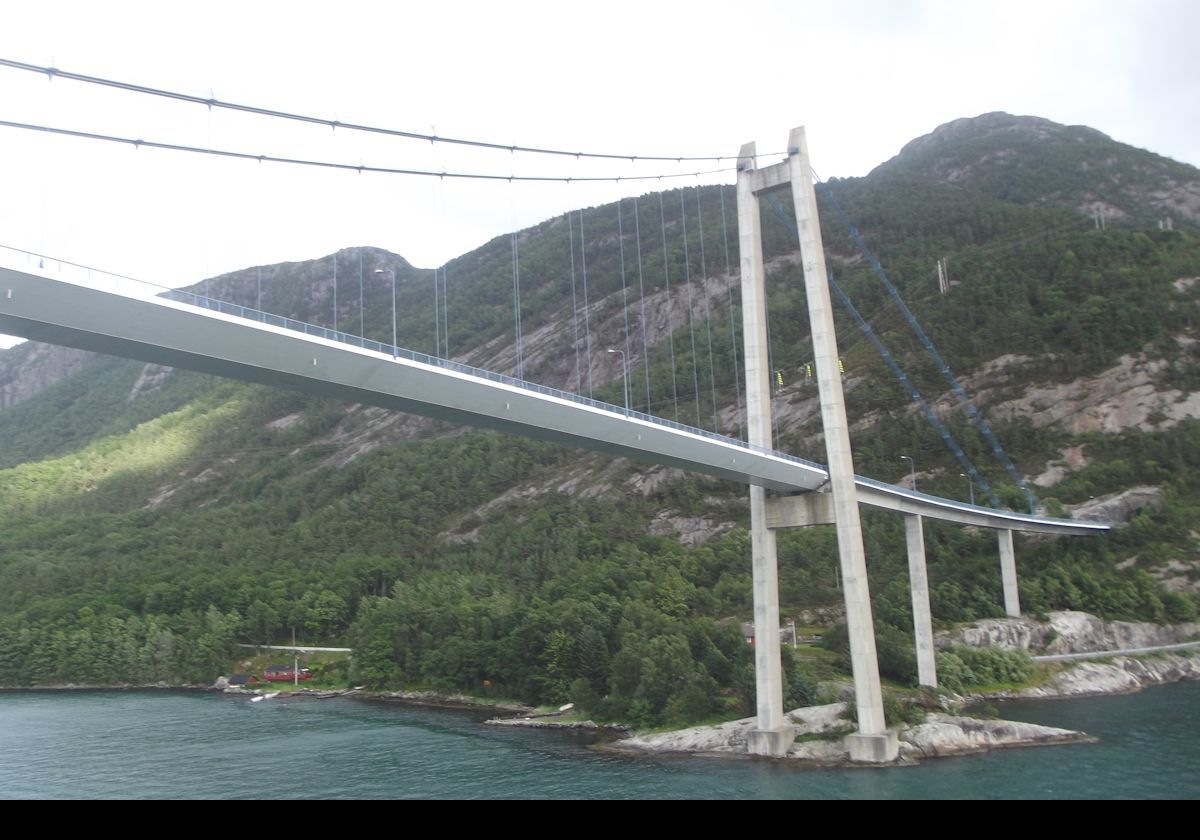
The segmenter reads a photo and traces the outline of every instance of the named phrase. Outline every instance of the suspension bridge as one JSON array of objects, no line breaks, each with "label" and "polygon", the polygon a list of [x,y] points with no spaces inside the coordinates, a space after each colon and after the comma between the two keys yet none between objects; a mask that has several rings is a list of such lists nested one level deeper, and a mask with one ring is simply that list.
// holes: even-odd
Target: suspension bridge
[{"label": "suspension bridge", "polygon": [[[634,198],[634,254],[639,289],[642,361],[646,372],[646,412],[633,410],[629,388],[631,336],[625,224],[617,202],[617,234],[625,328],[621,353],[624,406],[593,399],[593,349],[583,214],[578,216],[579,285],[576,281],[575,223],[568,214],[575,394],[525,380],[519,240],[511,234],[514,376],[451,361],[446,270],[434,274],[434,354],[399,347],[393,272],[391,341],[384,343],[366,337],[360,307],[359,334],[338,330],[335,263],[333,328],[263,311],[261,300],[252,308],[200,293],[162,287],[16,249],[0,248],[0,333],[307,392],[512,433],[740,482],[750,487],[758,720],[748,748],[756,754],[781,755],[792,744],[792,731],[783,714],[775,535],[780,528],[836,526],[858,710],[858,731],[846,740],[852,761],[885,762],[896,757],[896,736],[885,725],[858,506],[865,505],[905,516],[919,682],[937,685],[923,533],[926,518],[996,531],[1006,613],[1020,616],[1013,532],[1089,536],[1110,530],[1107,524],[1036,516],[1031,493],[1029,514],[933,496],[854,474],[830,299],[832,287],[974,481],[987,484],[827,271],[804,131],[795,129],[783,162],[763,167],[752,143],[738,155],[738,220],[743,331],[742,359],[745,365],[746,441],[719,433],[708,292],[702,294],[713,408],[713,431],[701,428],[701,390],[686,210],[680,193],[684,256],[682,284],[686,297],[690,357],[696,426],[680,423],[675,338],[667,329],[676,420],[655,416],[651,412],[640,215]],[[827,466],[775,449],[760,203],[781,191],[791,191],[808,305]],[[205,99],[5,61],[4,66],[217,108],[437,143],[467,143],[471,141],[362,126]],[[376,173],[523,180],[515,177],[355,166],[146,141],[2,121],[0,126],[166,150]],[[854,239],[978,428],[1019,487],[1025,483],[836,201],[829,197]],[[476,143],[503,151],[638,160],[638,156],[598,154]],[[670,299],[665,209],[660,198],[663,281]],[[699,196],[697,192],[701,286],[707,277]]]},{"label": "suspension bridge", "polygon": [[[11,248],[0,248],[0,332],[33,340],[267,384],[503,431],[740,482],[751,487],[756,546],[777,529],[839,523],[847,502],[837,497],[831,468],[771,448],[761,257],[754,222],[744,226],[743,303],[746,314],[747,413],[752,443],[634,410],[524,380],[200,294],[161,286]],[[906,516],[921,683],[936,686],[921,524],[923,517],[998,531],[1007,612],[1020,615],[1012,532],[1088,536],[1109,530],[1106,523],[1063,520],[964,503],[853,475],[855,514],[858,503]],[[764,754],[780,754],[789,740],[779,695],[777,585],[756,580],[756,650],[759,678],[760,731],[769,736],[752,749]],[[855,754],[860,761],[890,760],[889,742],[880,711],[875,729],[857,733],[869,746]],[[860,590],[860,611],[867,598],[865,568],[857,572],[842,562],[847,593]],[[828,380],[834,356],[817,354],[818,375]],[[772,614],[762,615],[764,602],[776,601]],[[870,658],[878,693],[872,636]]]}]

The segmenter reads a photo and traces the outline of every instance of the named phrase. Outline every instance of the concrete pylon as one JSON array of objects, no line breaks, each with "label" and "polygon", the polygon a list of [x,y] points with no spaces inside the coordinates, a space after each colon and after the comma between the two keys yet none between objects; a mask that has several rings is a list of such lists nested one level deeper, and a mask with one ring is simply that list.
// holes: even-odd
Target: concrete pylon
[{"label": "concrete pylon", "polygon": [[919,685],[937,687],[936,656],[933,639],[925,547],[923,532],[923,518],[919,515],[910,514],[905,516],[906,536],[914,630]]},{"label": "concrete pylon", "polygon": [[998,533],[1002,580],[1006,613],[1008,617],[1017,618],[1021,617],[1018,583],[1012,529],[1000,529]]},{"label": "concrete pylon", "polygon": [[[899,752],[896,733],[888,731],[885,724],[858,503],[823,248],[804,128],[791,131],[786,162],[758,169],[754,143],[742,147],[738,165],[738,204],[746,349],[748,426],[751,444],[771,445],[770,386],[766,357],[765,269],[762,256],[758,195],[790,186],[794,200],[814,350],[815,367],[826,443],[832,511],[837,532],[858,716],[859,732],[846,738],[851,760],[876,763],[894,760]],[[777,579],[773,534],[768,530],[763,508],[756,498],[766,498],[762,488],[751,488],[751,506],[754,555],[756,626],[761,612],[765,622],[778,619],[777,587],[767,581]],[[768,632],[773,642],[772,651],[759,650],[759,711],[759,730],[767,732],[783,714],[773,712],[774,695],[763,696],[778,679],[778,625],[756,629],[756,634]],[[773,591],[760,593],[760,565],[764,585]]]}]

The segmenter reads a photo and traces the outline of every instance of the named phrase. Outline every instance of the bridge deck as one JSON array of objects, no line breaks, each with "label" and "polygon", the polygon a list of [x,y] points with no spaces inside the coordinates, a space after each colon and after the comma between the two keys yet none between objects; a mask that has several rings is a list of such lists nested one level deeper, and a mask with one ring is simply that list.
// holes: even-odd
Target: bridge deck
[{"label": "bridge deck", "polygon": [[[823,466],[781,453],[753,448],[743,442],[555,390],[272,315],[78,267],[52,263],[49,271],[22,255],[20,268],[0,267],[0,332],[40,341],[299,390],[517,434],[697,472],[782,492],[811,492],[824,486],[827,476]],[[1052,519],[990,509],[934,497],[859,477],[859,501],[877,508],[984,527],[1059,534],[1092,534],[1110,529],[1106,523]],[[13,252],[0,252],[0,259],[14,263]]]}]

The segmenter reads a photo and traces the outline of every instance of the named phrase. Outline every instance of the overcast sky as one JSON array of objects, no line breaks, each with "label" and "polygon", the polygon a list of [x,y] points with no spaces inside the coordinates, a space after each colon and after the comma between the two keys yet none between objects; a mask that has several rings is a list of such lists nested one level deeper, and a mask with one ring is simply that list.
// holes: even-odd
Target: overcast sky
[{"label": "overcast sky", "polygon": [[[815,168],[822,177],[864,175],[911,140],[952,119],[1000,110],[1095,127],[1121,141],[1200,165],[1200,61],[1195,53],[1200,10],[1197,0],[1015,0],[987,4],[970,0],[823,0],[712,2],[391,2],[57,2],[5,3],[0,15],[0,57],[247,104],[381,126],[506,143],[643,155],[735,154],[742,143],[757,140],[760,152],[782,151],[791,126],[806,125]],[[0,243],[173,285],[252,265],[310,259],[353,245],[384,246],[420,266],[433,267],[496,236],[562,212],[660,188],[658,182],[611,185],[482,183],[325,171],[109,145],[0,128]],[[254,118],[0,68],[0,118],[175,143],[356,164],[514,174],[630,175],[710,169],[714,164],[594,163],[444,147]],[[734,180],[726,173],[662,182],[661,187]]]}]

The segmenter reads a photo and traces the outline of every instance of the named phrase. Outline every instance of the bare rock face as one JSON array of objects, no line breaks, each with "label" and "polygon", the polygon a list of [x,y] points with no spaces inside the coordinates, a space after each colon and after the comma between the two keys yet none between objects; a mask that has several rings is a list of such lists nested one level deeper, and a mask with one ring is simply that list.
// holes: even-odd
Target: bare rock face
[{"label": "bare rock face", "polygon": [[1127,523],[1145,508],[1156,508],[1161,504],[1163,492],[1161,488],[1150,486],[1137,486],[1124,491],[1092,499],[1085,503],[1068,507],[1075,519],[1121,523]]},{"label": "bare rock face", "polygon": [[27,342],[0,353],[0,409],[11,407],[31,397],[58,381],[78,371],[96,355],[85,351],[34,342]]},{"label": "bare rock face", "polygon": [[130,403],[142,398],[149,395],[160,389],[174,371],[174,368],[156,364],[147,364],[142,370],[137,380],[132,387],[127,399]]},{"label": "bare rock face", "polygon": [[1047,622],[1038,622],[1027,618],[983,620],[949,633],[939,634],[937,642],[940,647],[958,645],[1026,650],[1032,653],[1049,655],[1097,652],[1150,647],[1181,643],[1200,633],[1200,622],[1166,626],[1139,622],[1104,621],[1096,616],[1076,611],[1050,612]]},{"label": "bare rock face", "polygon": [[1086,467],[1090,462],[1084,451],[1084,447],[1080,445],[1063,447],[1060,451],[1060,459],[1050,462],[1044,472],[1032,480],[1033,484],[1040,487],[1051,487],[1064,479],[1074,472]]},{"label": "bare rock face", "polygon": [[1186,419],[1200,416],[1200,393],[1186,393],[1172,389],[1160,389],[1157,382],[1169,364],[1166,360],[1154,360],[1125,356],[1113,367],[1094,377],[1083,377],[1068,383],[1050,384],[1029,388],[1021,397],[996,404],[989,409],[991,416],[1000,419],[1028,418],[1035,427],[1057,426],[1072,434],[1091,432],[1117,433],[1129,427],[1167,429]]},{"label": "bare rock face", "polygon": [[1013,619],[1007,618],[982,620],[948,633],[938,633],[936,640],[937,647],[947,647],[954,645],[962,645],[972,647],[991,647],[1015,650],[1043,651],[1050,632],[1050,627],[1025,618]]},{"label": "bare rock face", "polygon": [[681,544],[692,547],[702,545],[714,537],[734,527],[733,522],[723,522],[707,517],[684,516],[675,514],[670,511],[663,511],[652,520],[649,527],[649,533],[658,536],[677,537]]}]

